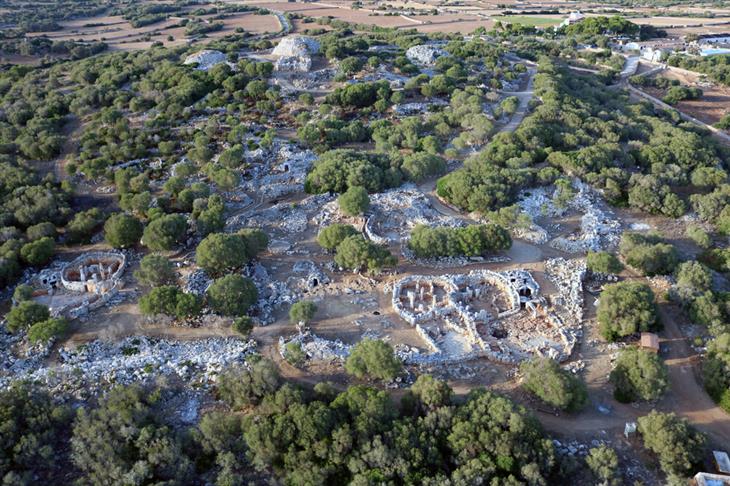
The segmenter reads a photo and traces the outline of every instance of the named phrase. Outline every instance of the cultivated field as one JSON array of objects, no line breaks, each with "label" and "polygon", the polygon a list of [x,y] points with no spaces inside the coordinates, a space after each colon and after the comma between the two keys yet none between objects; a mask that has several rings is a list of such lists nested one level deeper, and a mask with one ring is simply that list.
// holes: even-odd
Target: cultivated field
[{"label": "cultivated field", "polygon": [[[195,40],[187,36],[184,26],[180,25],[184,17],[174,16],[160,22],[137,28],[120,16],[100,16],[61,22],[63,29],[59,31],[30,33],[29,36],[39,37],[43,36],[55,41],[75,40],[85,42],[102,41],[108,44],[111,50],[135,50],[149,48],[153,42],[161,42],[165,45],[172,47],[186,44]],[[207,15],[195,17],[205,22],[220,22],[224,24],[223,29],[205,34],[208,39],[220,38],[233,33],[239,28],[254,34],[273,33],[279,31],[281,27],[275,15],[258,15],[252,12],[230,13],[219,19],[217,15]],[[173,40],[168,40],[171,35]]]}]

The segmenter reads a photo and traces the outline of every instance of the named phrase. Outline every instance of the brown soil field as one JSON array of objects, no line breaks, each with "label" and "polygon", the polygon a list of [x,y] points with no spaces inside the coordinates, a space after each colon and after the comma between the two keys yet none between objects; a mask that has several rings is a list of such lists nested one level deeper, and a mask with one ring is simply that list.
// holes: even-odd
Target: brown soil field
[{"label": "brown soil field", "polygon": [[[29,36],[45,36],[53,40],[105,41],[112,50],[135,50],[149,48],[152,43],[156,41],[162,42],[167,46],[176,46],[185,44],[187,40],[184,27],[176,27],[182,17],[173,17],[154,24],[138,28],[134,28],[120,16],[105,16],[80,19],[60,23],[64,27],[62,31],[33,33]],[[234,33],[236,28],[242,28],[254,34],[260,34],[280,31],[280,26],[278,20],[274,15],[257,15],[251,12],[243,12],[233,14],[220,20],[225,25],[224,29],[206,34],[206,39],[216,39]],[[166,39],[171,35],[175,38],[172,42]],[[202,20],[213,16],[201,16]]]},{"label": "brown soil field", "polygon": [[[699,77],[672,70],[668,70],[654,76],[660,76],[669,79],[675,79],[680,81],[682,85],[698,87],[703,90],[703,95],[700,99],[682,101],[674,105],[676,109],[708,124],[713,125],[719,121],[725,114],[730,113],[730,88],[712,83],[702,82]],[[666,91],[651,87],[643,88],[646,92],[660,99],[665,95]]]},{"label": "brown soil field", "polygon": [[725,24],[726,29],[730,28],[730,17],[703,18],[689,17],[673,17],[669,16],[665,17],[659,16],[654,16],[650,17],[628,18],[631,22],[642,25],[650,25],[658,27],[685,26],[691,27],[702,26],[716,26],[719,24]]}]

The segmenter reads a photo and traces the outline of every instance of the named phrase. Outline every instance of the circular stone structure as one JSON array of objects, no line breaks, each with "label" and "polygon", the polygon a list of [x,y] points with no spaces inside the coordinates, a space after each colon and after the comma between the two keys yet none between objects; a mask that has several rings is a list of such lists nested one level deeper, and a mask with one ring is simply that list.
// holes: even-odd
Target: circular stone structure
[{"label": "circular stone structure", "polygon": [[63,267],[61,271],[61,284],[65,289],[77,292],[85,292],[97,294],[102,294],[107,292],[115,286],[124,270],[126,263],[126,258],[123,254],[114,252],[91,252],[80,256]]}]

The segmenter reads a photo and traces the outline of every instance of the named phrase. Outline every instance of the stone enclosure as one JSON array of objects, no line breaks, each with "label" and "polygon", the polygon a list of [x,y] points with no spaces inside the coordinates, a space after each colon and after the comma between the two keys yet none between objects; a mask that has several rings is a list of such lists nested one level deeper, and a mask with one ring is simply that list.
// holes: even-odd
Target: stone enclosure
[{"label": "stone enclosure", "polygon": [[478,270],[465,274],[448,274],[437,276],[408,276],[395,284],[392,291],[392,306],[400,316],[414,327],[432,353],[428,355],[411,356],[412,361],[453,361],[481,357],[504,363],[516,363],[535,355],[546,356],[563,361],[569,357],[576,342],[574,335],[565,331],[562,320],[540,295],[540,287],[529,272],[519,269],[503,272]]}]

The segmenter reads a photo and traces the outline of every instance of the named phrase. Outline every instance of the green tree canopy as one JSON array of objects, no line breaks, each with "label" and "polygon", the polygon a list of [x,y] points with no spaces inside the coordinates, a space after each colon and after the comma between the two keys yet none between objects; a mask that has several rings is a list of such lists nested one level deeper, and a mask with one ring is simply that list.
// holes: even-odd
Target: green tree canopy
[{"label": "green tree canopy", "polygon": [[557,362],[549,358],[537,358],[530,361],[526,361],[520,366],[520,370],[523,375],[523,387],[550,405],[563,410],[576,411],[584,407],[588,399],[586,386],[580,379],[574,376],[569,372],[561,369]]},{"label": "green tree canopy", "polygon": [[363,339],[354,346],[345,363],[345,368],[348,373],[360,378],[368,377],[390,381],[394,379],[401,370],[402,366],[401,362],[395,355],[391,346],[383,341],[370,339]]},{"label": "green tree canopy", "polygon": [[634,348],[622,350],[610,375],[610,380],[614,387],[614,397],[619,401],[625,403],[640,400],[656,400],[664,394],[668,387],[668,374],[665,366],[657,354],[651,351]]},{"label": "green tree canopy", "polygon": [[258,293],[255,285],[251,280],[240,275],[235,274],[231,274],[215,280],[208,289],[206,293],[208,302],[211,307],[215,312],[228,316],[239,316],[245,314],[251,306],[255,304],[258,297]]},{"label": "green tree canopy", "polygon": [[606,286],[601,295],[597,313],[597,317],[601,333],[604,338],[610,341],[642,331],[647,331],[655,328],[657,324],[657,318],[654,295],[649,286],[643,283],[630,281],[625,281]]}]

